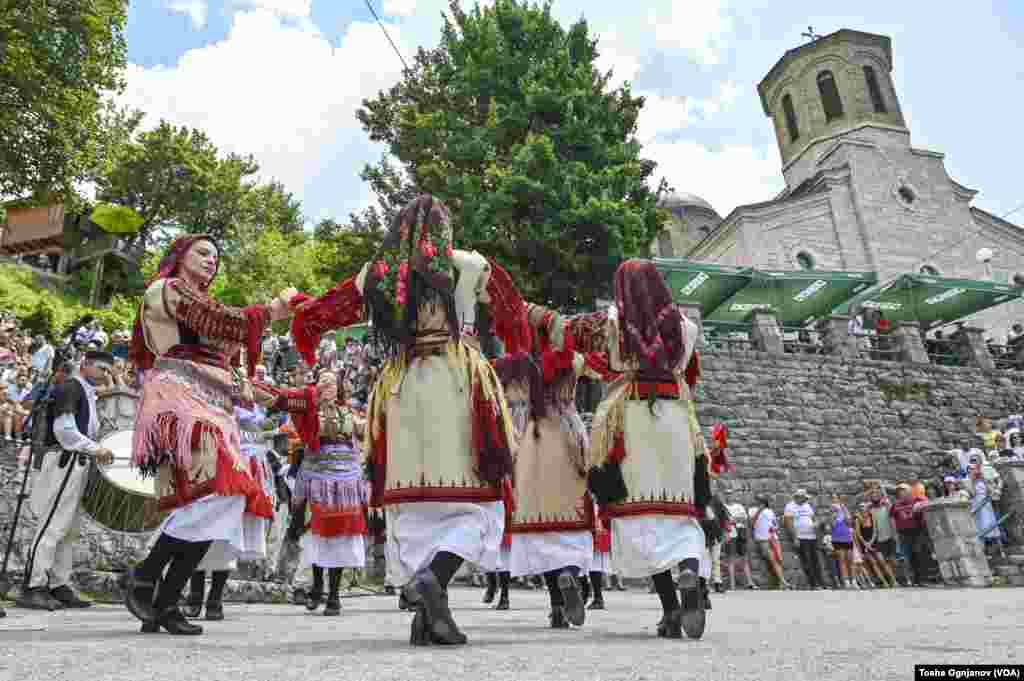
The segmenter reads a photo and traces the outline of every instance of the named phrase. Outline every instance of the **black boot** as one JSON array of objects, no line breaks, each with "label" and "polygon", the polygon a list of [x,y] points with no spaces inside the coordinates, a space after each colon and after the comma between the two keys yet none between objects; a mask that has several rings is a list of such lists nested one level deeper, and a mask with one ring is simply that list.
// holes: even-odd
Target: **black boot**
[{"label": "black boot", "polygon": [[549,614],[550,628],[559,629],[569,629],[570,625],[565,616],[564,608],[560,606],[557,606],[552,608],[551,612]]},{"label": "black boot", "polygon": [[486,590],[482,601],[484,604],[488,604],[492,603],[497,592],[498,580],[497,573],[489,572],[486,576],[487,583],[486,586]]},{"label": "black boot", "polygon": [[[417,646],[416,640],[421,640],[426,636],[431,642],[442,645],[458,645],[467,643],[467,637],[460,631],[451,614],[445,589],[431,566],[418,572],[408,584],[403,587],[402,592],[409,606],[416,609],[417,615],[413,620],[412,643]],[[444,564],[448,562],[447,551],[435,557],[431,565],[437,562]],[[439,565],[445,577],[449,578],[455,571]]]},{"label": "black boot", "polygon": [[341,610],[339,593],[342,574],[342,568],[330,568],[328,572],[329,591],[324,612],[324,616],[340,616]]},{"label": "black boot", "polygon": [[677,609],[664,614],[657,627],[657,633],[658,637],[675,639],[682,639],[682,614],[681,610]]},{"label": "black boot", "polygon": [[199,618],[203,605],[203,599],[205,587],[205,573],[201,571],[195,571],[190,579],[190,586],[189,593],[183,613],[187,618]]},{"label": "black boot", "polygon": [[200,635],[204,632],[202,627],[188,622],[181,610],[176,606],[172,606],[162,611],[157,620],[157,624],[171,634],[176,635]]},{"label": "black boot", "polygon": [[306,605],[307,610],[311,612],[316,610],[319,606],[323,599],[324,589],[324,581],[323,568],[313,564],[312,571],[313,569],[314,582],[312,590],[308,595]]},{"label": "black boot", "polygon": [[565,617],[570,623],[578,627],[583,626],[585,622],[585,609],[576,578],[571,569],[564,569],[557,577],[559,589],[562,595]]},{"label": "black boot", "polygon": [[305,590],[301,588],[297,588],[293,590],[292,599],[292,603],[295,605],[305,606],[307,602],[307,594]]},{"label": "black boot", "polygon": [[708,599],[706,584],[698,575],[699,563],[695,558],[682,561],[678,584],[682,613],[682,627],[689,638],[698,639],[703,635],[706,623],[706,610],[705,606]]},{"label": "black boot", "polygon": [[603,599],[603,573],[597,572],[591,572],[589,581],[593,589],[593,600],[588,607],[589,610],[605,610],[605,605]]},{"label": "black boot", "polygon": [[223,608],[223,594],[229,575],[229,571],[216,571],[212,573],[210,592],[207,597],[206,604],[206,620],[211,621],[219,621],[224,619]]},{"label": "black boot", "polygon": [[590,599],[591,593],[590,581],[587,575],[581,574],[578,580],[582,602],[586,605]]},{"label": "black boot", "polygon": [[[211,542],[190,542],[172,537],[162,533],[146,558],[141,564],[126,571],[118,583],[123,591],[126,606],[133,615],[144,622],[154,623],[158,618],[158,613],[163,612],[154,608],[156,585],[165,569],[173,560],[178,567],[174,571],[175,577],[171,587],[175,592],[172,600],[166,601],[167,605],[176,604],[182,588],[201,561]],[[193,565],[186,574],[182,575],[183,565]],[[168,584],[166,578],[163,583]]]},{"label": "black boot", "polygon": [[500,594],[498,603],[495,607],[496,610],[509,610],[509,587],[511,579],[509,571],[503,571],[498,573],[500,588]]}]

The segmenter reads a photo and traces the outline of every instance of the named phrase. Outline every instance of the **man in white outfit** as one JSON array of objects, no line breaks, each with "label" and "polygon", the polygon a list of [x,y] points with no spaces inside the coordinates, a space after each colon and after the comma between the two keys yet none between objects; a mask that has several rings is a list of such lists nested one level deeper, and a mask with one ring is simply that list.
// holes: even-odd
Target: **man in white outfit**
[{"label": "man in white outfit", "polygon": [[91,602],[81,599],[70,586],[73,546],[79,535],[82,502],[89,478],[89,457],[95,457],[100,464],[113,463],[113,453],[96,442],[99,426],[95,386],[105,380],[113,366],[113,357],[106,352],[88,352],[78,375],[73,376],[54,392],[52,433],[47,438],[48,450],[42,456],[34,484],[30,504],[40,521],[30,549],[26,587],[17,602],[20,607],[48,610],[89,607]]}]

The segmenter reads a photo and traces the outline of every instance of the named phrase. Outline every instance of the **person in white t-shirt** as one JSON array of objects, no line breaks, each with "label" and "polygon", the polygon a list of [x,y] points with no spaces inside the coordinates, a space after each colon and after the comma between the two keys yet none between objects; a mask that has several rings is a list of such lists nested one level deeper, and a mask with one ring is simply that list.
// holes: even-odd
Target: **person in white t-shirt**
[{"label": "person in white t-shirt", "polygon": [[802,567],[811,589],[816,590],[824,588],[817,545],[817,536],[814,507],[808,502],[808,492],[804,489],[798,489],[793,496],[793,501],[786,505],[784,513],[784,521],[789,535],[792,539],[799,556]]},{"label": "person in white t-shirt", "polygon": [[748,551],[749,530],[750,518],[745,507],[740,503],[725,504],[729,515],[730,527],[724,546],[726,568],[728,572],[730,581],[730,590],[736,590],[736,572],[741,565],[745,572],[747,583],[747,588],[755,590],[760,588],[753,582]]},{"label": "person in white t-shirt", "polygon": [[776,515],[770,507],[771,499],[766,495],[758,496],[759,507],[750,509],[750,515],[754,538],[762,557],[782,589],[789,589],[790,585],[786,582],[781,561],[781,549],[778,544]]}]

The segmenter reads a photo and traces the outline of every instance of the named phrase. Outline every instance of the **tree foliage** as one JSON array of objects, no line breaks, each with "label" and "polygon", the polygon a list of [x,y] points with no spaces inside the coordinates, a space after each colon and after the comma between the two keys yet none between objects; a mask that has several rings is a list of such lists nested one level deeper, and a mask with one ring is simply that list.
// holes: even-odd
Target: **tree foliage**
[{"label": "tree foliage", "polygon": [[0,0],[0,131],[0,194],[10,196],[44,196],[55,193],[73,196],[73,183],[84,178],[101,158],[105,144],[104,126],[105,96],[122,88],[122,75],[126,60],[125,26],[128,0]]},{"label": "tree foliage", "polygon": [[384,163],[364,170],[386,213],[414,186],[444,199],[456,217],[459,243],[493,256],[509,268],[527,294],[561,307],[587,306],[607,291],[620,258],[642,253],[665,217],[656,207],[658,191],[648,185],[656,164],[642,158],[634,133],[643,98],[633,97],[628,84],[613,90],[607,86],[611,74],[596,70],[597,44],[583,19],[564,30],[551,15],[551,5],[511,0],[496,0],[493,6],[466,12],[452,0],[439,47],[430,51],[421,49],[400,83],[363,104],[357,115],[372,140],[385,142],[411,181],[402,184]]}]

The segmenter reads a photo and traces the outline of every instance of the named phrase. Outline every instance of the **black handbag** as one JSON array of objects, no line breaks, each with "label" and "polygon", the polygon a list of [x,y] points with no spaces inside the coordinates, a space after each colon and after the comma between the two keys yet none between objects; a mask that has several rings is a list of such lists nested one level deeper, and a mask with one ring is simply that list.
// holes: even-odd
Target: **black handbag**
[{"label": "black handbag", "polygon": [[629,496],[627,488],[622,474],[621,463],[607,463],[605,465],[591,467],[587,475],[587,485],[588,489],[594,497],[599,506],[605,506],[623,501]]}]

